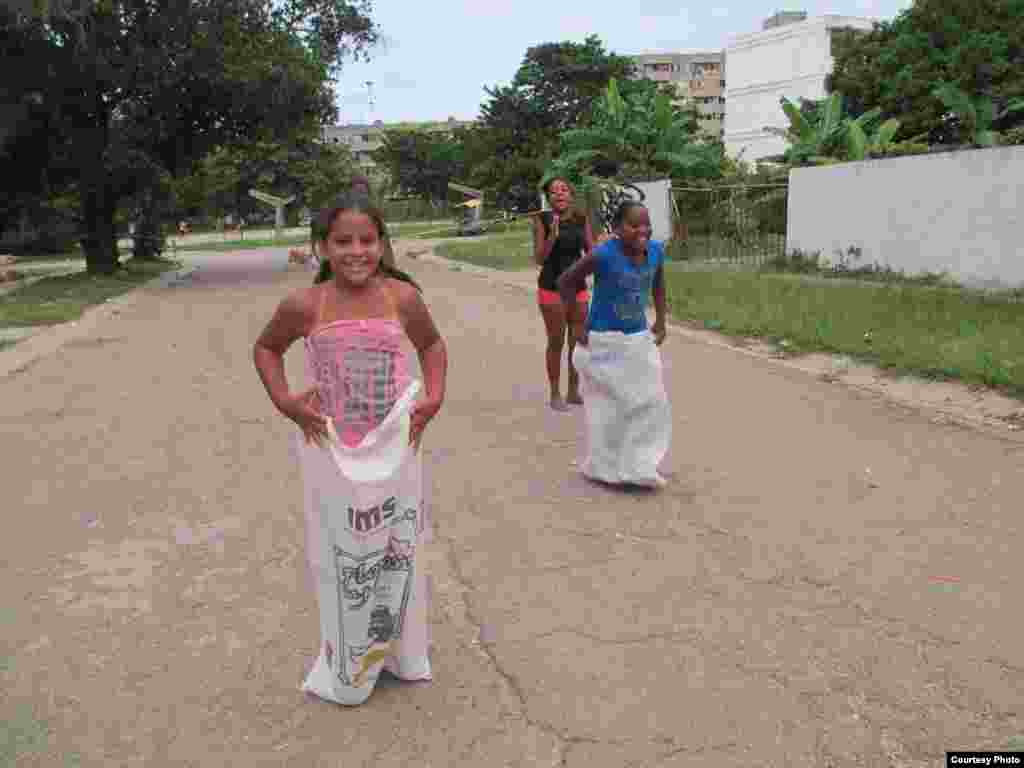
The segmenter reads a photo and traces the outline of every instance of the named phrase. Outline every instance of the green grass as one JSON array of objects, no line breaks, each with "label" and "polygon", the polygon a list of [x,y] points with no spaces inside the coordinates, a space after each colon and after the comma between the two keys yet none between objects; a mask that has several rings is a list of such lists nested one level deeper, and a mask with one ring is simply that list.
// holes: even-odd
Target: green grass
[{"label": "green grass", "polygon": [[283,237],[276,240],[272,238],[256,238],[209,242],[178,246],[172,248],[169,244],[164,253],[168,256],[178,252],[223,252],[254,249],[292,247],[307,245],[309,241],[309,237],[293,237],[287,238]]},{"label": "green grass", "polygon": [[121,270],[111,276],[90,276],[84,271],[62,276],[45,278],[0,297],[0,327],[24,327],[54,324],[77,320],[87,308],[127,292],[167,271],[181,266],[178,262],[163,260],[151,262],[135,262],[129,259]]},{"label": "green grass", "polygon": [[14,715],[4,718],[0,727],[0,766],[14,766],[19,760],[31,755],[37,755],[45,750],[49,735],[49,727],[37,719],[29,707],[22,705]]},{"label": "green grass", "polygon": [[514,230],[506,234],[499,234],[453,242],[441,243],[436,250],[438,255],[448,259],[501,270],[521,270],[533,267],[532,244],[530,231]]},{"label": "green grass", "polygon": [[[306,246],[310,242],[307,236],[294,236],[277,238],[252,238],[181,245],[173,249],[169,244],[164,254],[171,255],[178,252],[223,252],[240,250]],[[449,226],[419,222],[401,222],[396,224],[388,224],[388,230],[392,238],[413,239],[440,239],[459,236],[457,228],[454,224]],[[529,223],[518,220],[509,225],[501,223],[492,225],[492,232],[504,233],[506,231],[526,231]]]},{"label": "green grass", "polygon": [[[1011,295],[985,295],[923,278],[917,281],[879,273],[868,273],[855,279],[819,274],[804,275],[773,271],[697,269],[687,263],[670,263],[667,272],[671,314],[677,319],[694,321],[727,334],[787,341],[787,349],[795,353],[821,351],[852,356],[891,370],[942,379],[955,379],[994,387],[1024,397],[1024,304]],[[524,230],[507,234],[441,244],[436,251],[444,258],[504,270],[528,269],[533,266],[530,234]]]},{"label": "green grass", "polygon": [[727,262],[748,265],[761,265],[785,253],[785,236],[765,233],[748,236],[742,240],[732,239],[713,234],[692,234],[685,240],[672,240],[667,247],[667,258],[676,261],[699,262]]},{"label": "green grass", "polygon": [[678,319],[696,321],[727,334],[786,340],[794,352],[823,351],[854,356],[893,370],[937,378],[956,379],[996,387],[1020,396],[1024,394],[1024,304],[1008,296],[989,296],[950,286],[928,286],[898,281],[877,284],[754,271],[694,271],[669,267],[667,274],[671,314]]},{"label": "green grass", "polygon": [[[427,239],[441,239],[461,237],[457,225],[453,224],[447,227],[441,225],[404,229],[398,231],[394,236],[404,238]],[[484,237],[517,233],[529,233],[531,224],[528,219],[518,218],[509,222],[493,221],[488,221],[488,230]],[[467,238],[467,242],[475,240],[481,236],[475,236],[471,238]]]},{"label": "green grass", "polygon": [[32,264],[37,264],[60,261],[85,260],[81,251],[76,249],[64,253],[46,254],[29,254],[17,256],[17,262],[11,268],[17,270],[19,265]]}]

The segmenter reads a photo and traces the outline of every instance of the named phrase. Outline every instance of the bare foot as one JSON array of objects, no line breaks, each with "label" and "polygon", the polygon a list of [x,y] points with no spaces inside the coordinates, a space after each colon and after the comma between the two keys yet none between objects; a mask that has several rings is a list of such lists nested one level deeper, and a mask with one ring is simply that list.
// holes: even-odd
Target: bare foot
[{"label": "bare foot", "polygon": [[580,394],[577,392],[570,392],[567,397],[567,402],[572,405],[582,405],[584,401]]},{"label": "bare foot", "polygon": [[556,396],[551,398],[550,403],[550,407],[554,410],[558,412],[563,412],[568,411],[568,406],[564,400],[560,396]]}]

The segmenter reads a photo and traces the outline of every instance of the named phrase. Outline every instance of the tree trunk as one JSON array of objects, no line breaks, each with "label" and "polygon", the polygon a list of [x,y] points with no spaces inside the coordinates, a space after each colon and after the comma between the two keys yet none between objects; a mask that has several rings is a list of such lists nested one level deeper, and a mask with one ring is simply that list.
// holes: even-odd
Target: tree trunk
[{"label": "tree trunk", "polygon": [[93,179],[87,183],[82,192],[82,220],[86,231],[80,241],[86,260],[87,273],[108,275],[114,273],[120,266],[115,231],[115,207],[105,179]]},{"label": "tree trunk", "polygon": [[161,255],[167,243],[162,228],[162,197],[151,189],[144,193],[140,208],[141,213],[133,245],[133,258],[141,260],[157,260]]},{"label": "tree trunk", "polygon": [[[111,275],[120,268],[120,262],[115,227],[116,197],[111,186],[105,160],[110,138],[109,112],[98,91],[96,74],[97,56],[94,38],[90,47],[93,77],[92,103],[96,108],[91,118],[84,121],[80,128],[92,139],[84,145],[93,147],[93,151],[84,158],[81,199],[82,213],[82,222],[85,232],[80,241],[86,260],[87,273],[94,275]],[[95,27],[90,32],[95,39]]]}]

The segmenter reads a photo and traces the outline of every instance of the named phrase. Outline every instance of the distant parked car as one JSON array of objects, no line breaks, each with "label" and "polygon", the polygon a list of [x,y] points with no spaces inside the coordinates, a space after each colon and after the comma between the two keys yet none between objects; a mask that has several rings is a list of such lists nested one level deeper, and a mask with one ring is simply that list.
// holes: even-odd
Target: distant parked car
[{"label": "distant parked car", "polygon": [[486,223],[482,221],[463,221],[459,223],[458,232],[460,236],[473,236],[485,234],[488,228]]}]

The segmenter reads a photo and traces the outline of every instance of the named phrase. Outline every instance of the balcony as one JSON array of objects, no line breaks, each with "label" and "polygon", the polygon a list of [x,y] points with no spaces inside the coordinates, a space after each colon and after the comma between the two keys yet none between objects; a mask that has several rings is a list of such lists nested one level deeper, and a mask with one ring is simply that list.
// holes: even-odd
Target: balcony
[{"label": "balcony", "polygon": [[722,95],[724,91],[723,82],[719,77],[711,78],[695,79],[689,80],[689,90],[691,95],[703,97],[718,97]]}]

